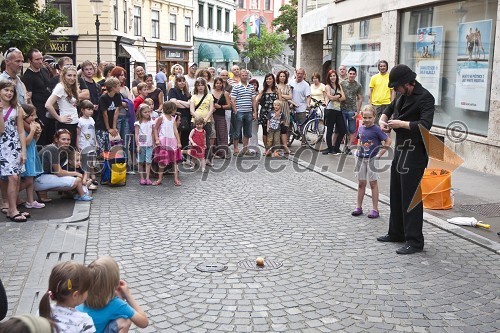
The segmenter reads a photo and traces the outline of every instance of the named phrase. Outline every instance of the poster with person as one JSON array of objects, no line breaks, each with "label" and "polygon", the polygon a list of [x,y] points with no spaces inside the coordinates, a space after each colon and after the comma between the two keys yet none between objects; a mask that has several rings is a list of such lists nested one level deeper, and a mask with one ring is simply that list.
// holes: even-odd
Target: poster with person
[{"label": "poster with person", "polygon": [[455,105],[458,108],[488,112],[489,88],[489,69],[491,65],[491,54],[492,20],[480,20],[482,21],[467,22],[459,24],[458,33],[458,45]]},{"label": "poster with person", "polygon": [[416,66],[417,80],[428,89],[435,99],[435,104],[440,106],[441,102],[440,94],[441,88],[442,66],[443,26],[438,26],[434,27],[417,28],[417,40],[415,52]]}]

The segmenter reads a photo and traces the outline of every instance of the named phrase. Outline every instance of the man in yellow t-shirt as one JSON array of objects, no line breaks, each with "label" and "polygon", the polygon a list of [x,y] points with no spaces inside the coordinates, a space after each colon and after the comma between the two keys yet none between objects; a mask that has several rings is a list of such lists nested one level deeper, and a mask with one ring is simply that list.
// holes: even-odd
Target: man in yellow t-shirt
[{"label": "man in yellow t-shirt", "polygon": [[379,73],[371,77],[369,86],[370,90],[369,99],[369,103],[373,105],[377,112],[377,116],[376,123],[378,123],[378,120],[383,112],[393,99],[395,94],[392,88],[388,88],[389,79],[388,66],[388,62],[384,60],[380,60],[378,64]]}]

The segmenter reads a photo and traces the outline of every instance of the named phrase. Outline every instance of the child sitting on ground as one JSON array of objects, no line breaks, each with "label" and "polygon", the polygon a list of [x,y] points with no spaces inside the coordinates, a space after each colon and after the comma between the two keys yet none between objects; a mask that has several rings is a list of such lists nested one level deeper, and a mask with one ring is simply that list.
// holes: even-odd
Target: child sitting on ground
[{"label": "child sitting on ground", "polygon": [[148,318],[144,311],[135,299],[129,289],[127,284],[124,280],[120,280],[120,271],[117,262],[111,257],[106,256],[93,261],[88,267],[90,271],[91,278],[93,282],[89,291],[87,299],[84,304],[80,305],[77,309],[90,315],[94,322],[96,333],[103,333],[106,329],[110,330],[123,331],[128,332],[128,327],[133,323],[139,327],[144,328],[148,326]]},{"label": "child sitting on ground", "polygon": [[[49,278],[49,284],[48,289],[40,301],[39,310],[41,316],[55,322],[60,332],[69,333],[92,333],[96,331],[92,320],[88,314],[76,310],[75,307],[81,304],[86,300],[88,291],[91,284],[90,272],[88,268],[81,264],[74,262],[64,262],[57,265],[53,268]],[[55,301],[55,305],[51,305],[51,300]]]},{"label": "child sitting on ground", "polygon": [[[367,218],[379,218],[378,202],[379,194],[377,181],[379,177],[378,173],[379,169],[378,161],[380,157],[384,155],[391,143],[390,137],[381,130],[379,126],[375,126],[376,112],[375,108],[371,105],[366,105],[361,111],[363,123],[358,132],[358,149],[356,153],[356,163],[355,170],[358,180],[358,186],[357,205],[356,209],[352,212],[352,216],[358,216],[363,214],[362,205],[363,200],[367,183],[369,181],[372,193],[372,198],[373,208]],[[382,149],[379,148],[382,142],[384,143]]]},{"label": "child sitting on ground", "polygon": [[68,154],[68,163],[66,167],[67,171],[76,172],[80,173],[82,176],[83,191],[88,194],[88,190],[97,190],[97,185],[93,184],[93,180],[89,177],[89,173],[85,171],[82,167],[81,162],[81,153],[75,150],[71,150]]}]

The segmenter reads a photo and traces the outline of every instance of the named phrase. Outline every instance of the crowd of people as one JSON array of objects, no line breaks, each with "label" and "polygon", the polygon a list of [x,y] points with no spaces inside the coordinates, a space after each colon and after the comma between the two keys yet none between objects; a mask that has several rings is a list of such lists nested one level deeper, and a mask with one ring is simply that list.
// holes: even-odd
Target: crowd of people
[{"label": "crowd of people", "polygon": [[[30,216],[29,212],[17,209],[22,202],[27,209],[44,208],[51,200],[48,191],[62,192],[78,201],[93,201],[91,194],[98,186],[96,161],[106,153],[119,146],[123,157],[127,160],[129,173],[140,172],[140,185],[162,185],[164,169],[170,166],[174,174],[174,186],[181,186],[177,164],[181,162],[192,168],[199,162],[202,171],[211,166],[214,159],[230,159],[232,155],[238,157],[258,154],[257,127],[262,126],[266,157],[278,148],[284,155],[293,154],[287,145],[287,137],[291,108],[303,119],[310,103],[309,86],[304,79],[304,69],[297,69],[295,81],[291,82],[287,71],[266,75],[261,91],[257,79],[250,80],[248,71],[232,65],[231,71],[199,68],[196,63],[189,63],[187,74],[180,64],[173,65],[168,76],[163,65],[153,77],[140,66],[134,68],[135,77],[130,88],[127,85],[127,71],[122,67],[109,63],[96,64],[86,60],[77,68],[70,57],[62,57],[58,60],[35,49],[26,54],[29,66],[21,77],[25,57],[18,48],[10,48],[4,55],[0,89],[4,116],[1,123],[2,143],[0,162],[2,197],[2,212],[14,222],[25,222]],[[18,194],[25,190],[27,200],[23,203]]]}]

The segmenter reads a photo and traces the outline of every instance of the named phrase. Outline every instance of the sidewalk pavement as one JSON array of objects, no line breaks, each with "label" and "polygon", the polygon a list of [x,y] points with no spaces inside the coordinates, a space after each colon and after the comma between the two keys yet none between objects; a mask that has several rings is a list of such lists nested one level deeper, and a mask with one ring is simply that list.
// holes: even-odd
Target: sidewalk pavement
[{"label": "sidewalk pavement", "polygon": [[56,193],[50,193],[49,197],[54,200],[41,209],[26,209],[21,206],[20,210],[30,212],[31,218],[25,223],[17,223],[9,221],[5,216],[0,216],[0,277],[5,287],[8,298],[8,306],[7,319],[15,314],[35,313],[38,308],[38,303],[45,292],[50,271],[57,262],[63,260],[74,260],[83,263],[84,259],[88,221],[80,222],[88,219],[90,211],[90,202],[76,202],[72,199],[62,198]]},{"label": "sidewalk pavement", "polygon": [[[460,167],[451,174],[454,207],[449,210],[425,210],[425,220],[448,230],[459,236],[491,249],[496,252],[500,253],[500,238],[497,234],[500,230],[500,199],[498,199],[498,190],[500,186],[500,176],[490,175]],[[301,148],[299,143],[294,142],[291,148],[297,152],[293,159],[322,174],[330,176],[337,181],[357,190],[357,180],[354,173],[355,158],[351,155],[323,155],[308,148]],[[380,166],[387,166],[386,170],[380,173],[379,183],[380,201],[389,204],[390,166],[392,158],[386,155],[380,162]],[[446,219],[463,216],[468,217],[474,217],[478,220],[491,225],[491,230],[464,226],[458,226],[448,223]],[[366,212],[371,208],[371,198],[367,197],[363,202]],[[367,194],[372,194],[367,185]]]}]

